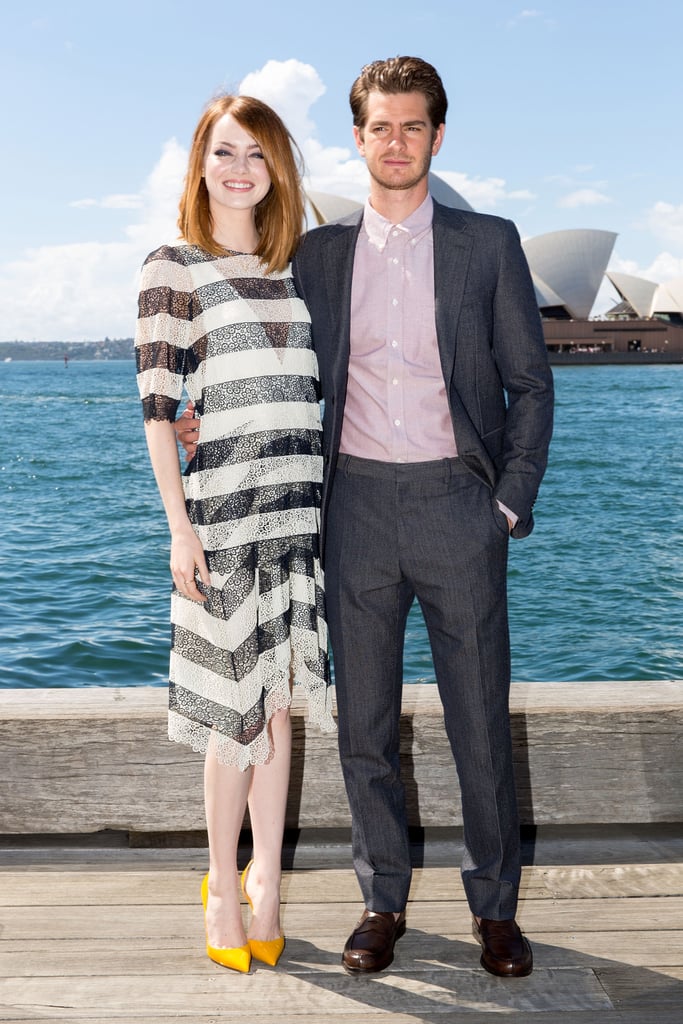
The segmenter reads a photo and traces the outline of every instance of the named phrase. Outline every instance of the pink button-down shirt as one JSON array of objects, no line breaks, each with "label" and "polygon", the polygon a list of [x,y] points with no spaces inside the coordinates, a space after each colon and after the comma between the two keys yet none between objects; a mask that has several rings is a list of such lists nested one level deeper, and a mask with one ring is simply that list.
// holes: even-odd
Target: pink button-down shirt
[{"label": "pink button-down shirt", "polygon": [[340,451],[354,456],[388,462],[419,462],[457,456],[456,447],[439,355],[435,326],[432,218],[434,208],[430,195],[403,223],[395,225],[380,215],[366,202],[363,221],[356,248],[351,301],[350,361]]}]

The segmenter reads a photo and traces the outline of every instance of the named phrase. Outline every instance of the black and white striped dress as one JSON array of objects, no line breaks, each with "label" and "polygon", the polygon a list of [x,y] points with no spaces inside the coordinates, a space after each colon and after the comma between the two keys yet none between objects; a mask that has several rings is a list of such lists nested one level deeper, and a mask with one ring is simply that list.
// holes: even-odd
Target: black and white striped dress
[{"label": "black and white striped dress", "polygon": [[272,714],[290,704],[290,677],[307,693],[310,720],[325,730],[333,729],[322,572],[318,542],[322,457],[316,359],[311,347],[310,319],[303,301],[296,295],[290,271],[265,275],[258,257],[238,253],[215,257],[196,246],[180,243],[159,248],[149,255],[142,269],[136,342],[138,381],[145,420],[175,420],[184,387],[200,417],[198,451],[183,475],[187,512],[206,554],[212,585],[196,584],[209,599],[202,606],[174,589],[171,600],[172,634],[169,701],[169,737],[204,752],[213,733],[220,761],[242,768],[267,761],[271,753],[267,724]]}]

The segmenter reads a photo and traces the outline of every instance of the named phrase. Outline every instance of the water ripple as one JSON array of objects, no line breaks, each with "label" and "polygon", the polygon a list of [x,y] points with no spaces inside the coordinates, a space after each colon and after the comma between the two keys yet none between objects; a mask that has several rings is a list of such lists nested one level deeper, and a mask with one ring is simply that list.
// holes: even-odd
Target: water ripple
[{"label": "water ripple", "polygon": [[[0,594],[1,687],[164,685],[166,678],[169,640],[168,609],[170,588],[166,524],[146,453],[132,363],[70,363],[67,370],[57,363],[0,364],[0,398],[23,425],[0,459],[0,491],[3,512],[0,552],[6,583]],[[683,594],[683,456],[678,438],[683,411],[683,367],[556,367],[557,415],[549,468],[536,508],[537,527],[529,540],[511,543],[509,582],[514,679],[534,681],[647,680],[683,678],[683,645],[680,626]],[[407,682],[434,682],[431,655],[422,617],[416,605],[409,617],[404,676]]]}]

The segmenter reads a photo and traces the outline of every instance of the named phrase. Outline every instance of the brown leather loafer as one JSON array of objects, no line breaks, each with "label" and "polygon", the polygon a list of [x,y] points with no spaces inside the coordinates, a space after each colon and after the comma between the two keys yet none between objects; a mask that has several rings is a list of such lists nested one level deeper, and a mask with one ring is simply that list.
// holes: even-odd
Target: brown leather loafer
[{"label": "brown leather loafer", "polygon": [[480,925],[473,916],[472,932],[475,938],[482,945],[481,965],[491,974],[503,977],[524,977],[529,975],[533,968],[533,958],[530,945],[514,920],[499,921],[482,919]]},{"label": "brown leather loafer", "polygon": [[406,932],[405,911],[396,920],[392,912],[374,912],[366,910],[345,945],[342,957],[342,964],[346,971],[353,974],[378,972],[390,965],[393,960],[395,942]]}]

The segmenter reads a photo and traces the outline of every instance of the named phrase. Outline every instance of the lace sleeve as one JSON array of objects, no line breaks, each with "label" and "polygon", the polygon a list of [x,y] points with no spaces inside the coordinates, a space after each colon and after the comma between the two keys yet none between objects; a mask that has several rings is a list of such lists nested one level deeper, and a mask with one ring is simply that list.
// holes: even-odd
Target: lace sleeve
[{"label": "lace sleeve", "polygon": [[192,289],[189,270],[179,259],[178,249],[165,246],[148,255],[142,269],[138,305],[138,316],[135,340],[137,379],[145,420],[174,420],[181,399],[191,336],[192,306]]}]

